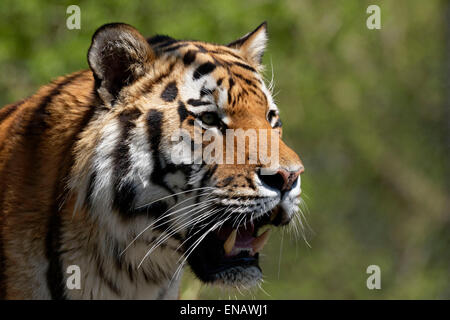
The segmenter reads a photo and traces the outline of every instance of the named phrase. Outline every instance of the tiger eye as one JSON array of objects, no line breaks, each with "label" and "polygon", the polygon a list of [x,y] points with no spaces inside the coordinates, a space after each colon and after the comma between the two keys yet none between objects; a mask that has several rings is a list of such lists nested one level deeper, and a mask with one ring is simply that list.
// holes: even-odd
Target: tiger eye
[{"label": "tiger eye", "polygon": [[210,126],[218,125],[219,123],[219,119],[216,113],[212,112],[206,112],[201,115],[200,119],[202,122],[203,123]]}]

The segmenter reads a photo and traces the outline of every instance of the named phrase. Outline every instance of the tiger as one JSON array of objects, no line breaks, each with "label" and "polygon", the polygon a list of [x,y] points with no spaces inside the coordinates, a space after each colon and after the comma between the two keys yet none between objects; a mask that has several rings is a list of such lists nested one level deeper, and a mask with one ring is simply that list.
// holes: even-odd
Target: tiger
[{"label": "tiger", "polygon": [[[283,142],[279,112],[263,74],[262,58],[268,41],[267,22],[227,45],[196,41],[177,40],[164,34],[146,38],[135,28],[125,23],[112,23],[101,26],[93,35],[87,55],[89,68],[57,79],[22,101],[4,106],[0,111],[0,299],[179,299],[181,278],[186,266],[201,282],[228,288],[250,288],[260,285],[263,276],[258,256],[268,239],[271,228],[287,226],[298,215],[304,166],[298,155]],[[181,140],[172,137],[180,129],[191,136],[208,131],[217,139],[231,129],[264,129],[275,136],[278,156],[276,166],[260,160],[249,162],[249,142],[239,153],[245,155],[244,163],[179,161],[177,157]],[[189,150],[210,145],[206,141],[190,144]],[[259,147],[273,142],[258,136]]]}]

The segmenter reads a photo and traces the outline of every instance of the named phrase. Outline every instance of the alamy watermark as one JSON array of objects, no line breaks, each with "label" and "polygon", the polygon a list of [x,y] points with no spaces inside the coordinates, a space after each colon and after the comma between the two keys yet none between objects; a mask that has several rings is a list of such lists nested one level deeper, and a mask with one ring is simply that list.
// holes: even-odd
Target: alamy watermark
[{"label": "alamy watermark", "polygon": [[381,29],[381,10],[379,6],[377,5],[369,5],[366,10],[366,13],[371,15],[367,18],[366,23],[366,25],[369,30],[377,29]]},{"label": "alamy watermark", "polygon": [[367,278],[366,283],[366,285],[369,290],[380,289],[381,289],[381,270],[379,266],[377,265],[369,265],[366,270],[366,273],[371,275]]},{"label": "alamy watermark", "polygon": [[70,15],[66,20],[66,25],[69,30],[80,29],[81,29],[81,10],[79,6],[75,5],[69,5],[66,10],[66,14],[70,14]]},{"label": "alamy watermark", "polygon": [[66,273],[69,274],[66,281],[66,287],[70,290],[77,290],[81,289],[81,270],[79,266],[77,265],[71,265],[67,267]]}]

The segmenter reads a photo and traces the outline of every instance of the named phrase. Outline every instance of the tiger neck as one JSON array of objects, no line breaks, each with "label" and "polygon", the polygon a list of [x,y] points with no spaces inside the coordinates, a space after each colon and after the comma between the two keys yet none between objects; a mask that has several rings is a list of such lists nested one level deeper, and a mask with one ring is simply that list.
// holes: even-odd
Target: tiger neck
[{"label": "tiger neck", "polygon": [[177,299],[179,294],[179,288],[182,272],[174,276],[179,255],[175,252],[171,252],[168,246],[158,249],[139,266],[152,244],[151,239],[157,236],[150,234],[135,242],[124,251],[129,242],[125,242],[99,223],[98,219],[92,219],[93,214],[86,210],[82,210],[74,214],[69,210],[64,210],[66,214],[61,215],[59,240],[60,250],[59,260],[63,271],[67,270],[71,266],[79,266],[81,278],[80,289],[68,289],[67,283],[71,274],[63,273],[64,297],[71,299]]}]

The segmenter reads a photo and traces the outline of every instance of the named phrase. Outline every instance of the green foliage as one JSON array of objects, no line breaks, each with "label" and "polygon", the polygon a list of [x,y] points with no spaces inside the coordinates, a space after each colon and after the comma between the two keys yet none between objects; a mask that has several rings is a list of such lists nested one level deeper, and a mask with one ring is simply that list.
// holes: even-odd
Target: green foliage
[{"label": "green foliage", "polygon": [[[337,1],[296,0],[282,1],[174,1],[24,1],[2,0],[0,6],[0,106],[31,94],[41,85],[56,77],[87,67],[86,56],[92,34],[101,24],[120,21],[135,25],[145,36],[160,33],[183,39],[197,39],[220,43],[227,43],[248,32],[264,20],[268,21],[270,41],[264,60],[267,67],[266,78],[270,79],[273,66],[276,97],[284,122],[284,134],[288,142],[301,156],[306,168],[301,185],[310,211],[306,215],[314,233],[307,232],[309,248],[303,240],[293,241],[286,232],[281,250],[281,231],[276,232],[265,251],[261,262],[266,278],[263,287],[270,297],[260,290],[243,294],[248,297],[280,299],[339,298],[426,298],[450,298],[450,229],[448,187],[449,168],[448,149],[448,113],[445,88],[445,49],[445,13],[447,2],[412,0],[380,1],[343,0]],[[189,273],[185,279],[182,294],[184,298],[242,298],[239,292],[202,286]],[[366,289],[366,267],[372,264],[380,265],[382,274],[382,290]],[[366,6],[377,3],[381,8],[382,30],[366,29]],[[67,30],[66,25],[66,7],[77,3],[81,8],[81,30]]]}]

